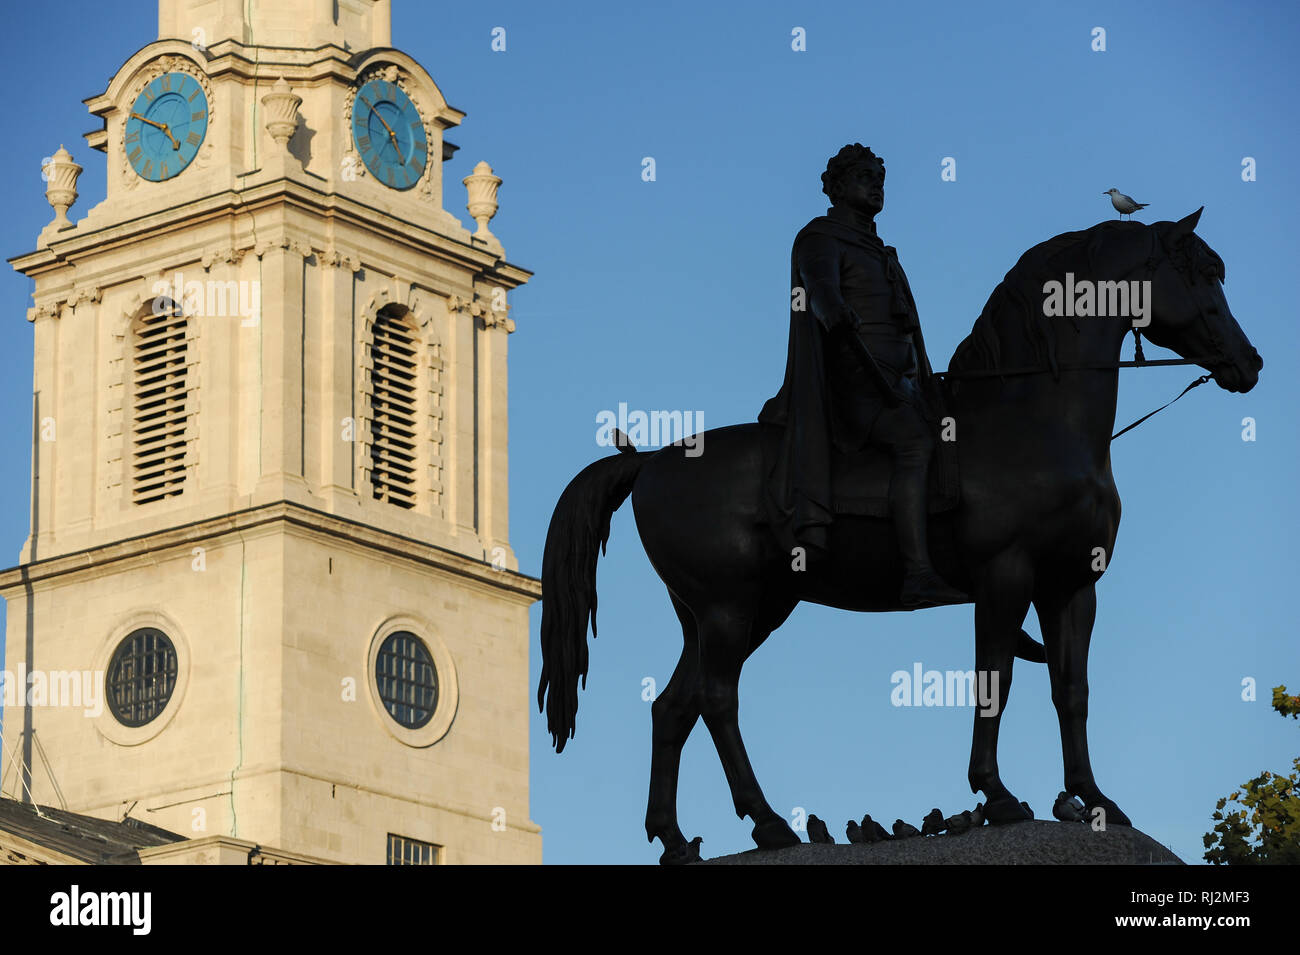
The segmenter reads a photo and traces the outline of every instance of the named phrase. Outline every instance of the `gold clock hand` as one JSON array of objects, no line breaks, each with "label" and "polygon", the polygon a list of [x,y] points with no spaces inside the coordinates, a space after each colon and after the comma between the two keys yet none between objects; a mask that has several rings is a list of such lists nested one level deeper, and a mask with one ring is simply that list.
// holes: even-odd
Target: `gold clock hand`
[{"label": "gold clock hand", "polygon": [[164,124],[159,123],[133,111],[132,111],[129,117],[141,120],[141,121],[154,126],[160,129],[164,129]]},{"label": "gold clock hand", "polygon": [[380,113],[376,110],[374,114],[384,126],[387,131],[400,159],[401,153],[399,142],[393,130],[386,122]]},{"label": "gold clock hand", "polygon": [[174,150],[179,149],[179,143],[172,134],[167,124],[158,122],[132,111],[130,115],[133,118],[138,119],[159,129],[168,137],[172,144]]}]

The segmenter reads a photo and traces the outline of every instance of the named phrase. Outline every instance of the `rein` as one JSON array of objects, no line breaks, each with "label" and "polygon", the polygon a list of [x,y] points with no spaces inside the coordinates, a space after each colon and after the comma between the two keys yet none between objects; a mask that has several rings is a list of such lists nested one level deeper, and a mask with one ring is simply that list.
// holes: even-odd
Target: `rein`
[{"label": "rein", "polygon": [[[1126,368],[1137,368],[1161,366],[1198,365],[1225,359],[1225,354],[1189,358],[1147,360],[1144,356],[1139,328],[1134,325],[1135,355],[1134,359],[1095,364],[1059,366],[1057,371],[1095,370],[1108,371]],[[1007,369],[980,369],[937,372],[933,377],[947,379],[969,379],[1012,377],[1051,373],[1053,369],[1045,367],[1030,367]],[[1111,441],[1135,428],[1156,414],[1166,409],[1190,391],[1212,379],[1212,374],[1205,374],[1192,381],[1173,399],[1112,435]],[[1153,231],[1151,252],[1145,263],[1148,275],[1154,274],[1161,260],[1156,257],[1157,237]],[[1209,332],[1212,344],[1217,344],[1218,340],[1202,310],[1199,316]],[[1133,273],[1134,269],[1127,273],[1124,278]]]},{"label": "rein", "polygon": [[[1121,368],[1134,368],[1202,364],[1196,359],[1171,359],[1145,360],[1141,355],[1140,339],[1136,359],[1103,364],[1075,366],[1061,366],[1059,371],[1094,370],[1117,370]],[[1052,370],[1045,368],[1023,368],[998,371],[948,371],[936,373],[935,378],[979,378],[1023,376],[1048,373]],[[1195,388],[1211,380],[1213,375],[1205,374],[1193,380],[1172,400],[1136,420],[1113,435],[1111,441],[1135,428],[1159,412],[1164,410]],[[1134,329],[1135,337],[1138,329]]]}]

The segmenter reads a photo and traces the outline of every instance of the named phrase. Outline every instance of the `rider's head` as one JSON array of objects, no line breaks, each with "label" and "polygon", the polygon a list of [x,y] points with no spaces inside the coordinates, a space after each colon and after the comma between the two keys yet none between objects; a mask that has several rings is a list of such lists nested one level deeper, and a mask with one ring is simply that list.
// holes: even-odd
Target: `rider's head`
[{"label": "rider's head", "polygon": [[870,148],[855,143],[843,147],[828,163],[826,171],[822,174],[823,192],[830,198],[833,205],[841,205],[853,208],[870,216],[874,216],[883,208],[885,168],[882,160],[874,154]]}]

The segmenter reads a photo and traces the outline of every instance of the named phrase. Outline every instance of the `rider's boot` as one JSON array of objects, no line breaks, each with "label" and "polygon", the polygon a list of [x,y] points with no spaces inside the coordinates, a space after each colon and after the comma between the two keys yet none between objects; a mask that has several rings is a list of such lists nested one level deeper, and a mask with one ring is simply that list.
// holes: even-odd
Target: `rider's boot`
[{"label": "rider's boot", "polygon": [[933,567],[928,554],[927,533],[927,460],[920,463],[900,461],[892,477],[890,487],[890,507],[903,558],[905,574],[900,600],[906,607],[920,607],[967,603],[972,600],[968,595],[948,584]]}]

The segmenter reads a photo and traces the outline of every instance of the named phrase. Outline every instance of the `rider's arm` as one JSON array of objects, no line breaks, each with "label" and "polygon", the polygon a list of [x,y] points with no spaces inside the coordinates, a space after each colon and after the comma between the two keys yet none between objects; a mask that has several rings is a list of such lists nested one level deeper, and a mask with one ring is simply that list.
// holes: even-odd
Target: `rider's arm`
[{"label": "rider's arm", "polygon": [[840,243],[827,235],[812,234],[804,237],[799,243],[796,253],[796,271],[803,284],[807,306],[819,322],[829,331],[845,323],[854,328],[859,324],[859,319],[843,299],[840,289]]},{"label": "rider's arm", "polygon": [[804,286],[808,308],[828,332],[843,327],[852,330],[850,340],[860,356],[869,376],[889,405],[896,405],[900,399],[857,332],[862,320],[843,299],[840,288],[840,243],[828,236],[815,234],[804,237],[799,243],[794,257],[797,273]]}]

